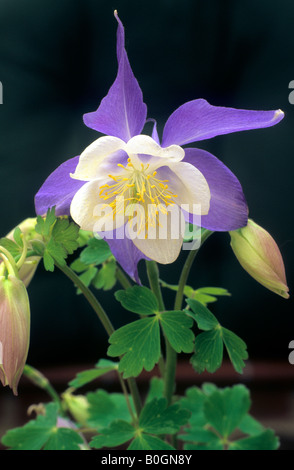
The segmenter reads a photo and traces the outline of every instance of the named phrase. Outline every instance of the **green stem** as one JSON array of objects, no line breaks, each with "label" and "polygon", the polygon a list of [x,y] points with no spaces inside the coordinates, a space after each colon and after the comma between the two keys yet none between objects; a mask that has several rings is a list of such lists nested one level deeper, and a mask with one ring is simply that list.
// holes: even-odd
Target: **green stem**
[{"label": "green stem", "polygon": [[[61,267],[57,262],[56,266],[79,288],[94,310],[109,336],[113,334],[115,330],[110,321],[106,313],[101,305],[90,289],[82,282],[77,274],[70,268],[66,265]],[[142,407],[139,392],[134,378],[128,378],[127,381],[137,414],[139,417]]]},{"label": "green stem", "polygon": [[[165,388],[165,396],[169,405],[171,402],[175,387],[175,382],[177,359],[177,355],[176,351],[172,348],[168,341],[166,341],[166,365]],[[184,264],[179,281],[178,288],[175,299],[174,310],[181,310],[182,306],[184,291],[186,284],[192,265],[197,254],[199,250],[191,250],[188,255]],[[202,233],[201,242],[201,246],[207,238],[214,232],[206,230]]]},{"label": "green stem", "polygon": [[[174,390],[175,379],[176,361],[176,354],[165,335],[166,351],[166,360],[164,368],[164,395],[167,400],[167,403],[170,404]],[[157,263],[153,261],[146,261],[148,277],[151,289],[156,297],[161,311],[165,309],[161,291],[159,279],[159,275]]]},{"label": "green stem", "polygon": [[[121,387],[124,394],[129,412],[133,422],[135,425],[137,422],[137,420],[135,416],[134,415],[129,398],[127,389],[126,388],[124,381],[120,373],[117,371]],[[133,391],[132,393],[131,389],[131,386],[129,385],[132,397],[137,391],[137,387],[135,387],[135,392]],[[134,401],[134,398],[133,399]]]},{"label": "green stem", "polygon": [[19,270],[25,261],[27,256],[28,247],[26,238],[22,235],[24,234],[22,232],[21,236],[23,243],[23,250],[21,255],[19,259],[16,264],[18,269]]},{"label": "green stem", "polygon": [[157,263],[154,261],[146,261],[147,273],[150,286],[150,287],[152,291],[156,297],[158,302],[159,310],[161,311],[165,310],[162,294],[159,281],[159,273]]},{"label": "green stem", "polygon": [[172,347],[166,338],[166,356],[165,371],[164,394],[168,405],[171,404],[172,399],[175,389],[175,381],[177,361],[177,353]]},{"label": "green stem", "polygon": [[117,279],[120,283],[124,289],[126,289],[132,287],[132,285],[131,283],[126,276],[122,270],[119,266],[117,266],[116,271],[116,277]]},{"label": "green stem", "polygon": [[202,233],[201,240],[201,246],[196,250],[191,250],[188,255],[184,264],[179,281],[178,288],[175,300],[174,308],[175,310],[179,310],[182,308],[182,304],[184,292],[184,288],[185,288],[192,265],[197,254],[200,248],[203,244],[213,232],[211,232],[207,230],[206,230]]},{"label": "green stem", "polygon": [[99,319],[104,327],[108,335],[111,336],[115,330],[110,321],[106,313],[101,305],[90,289],[88,288],[74,271],[66,265],[61,267],[57,262],[56,265],[81,291],[97,315]]},{"label": "green stem", "polygon": [[0,256],[2,259],[6,267],[9,274],[18,277],[18,271],[17,266],[15,262],[14,258],[8,250],[4,247],[0,246]]},{"label": "green stem", "polygon": [[[161,290],[159,279],[159,272],[157,263],[154,261],[146,261],[146,265],[148,278],[150,287],[152,291],[157,299],[160,312],[165,310],[165,308]],[[163,377],[165,376],[165,365],[163,357],[161,356],[158,363],[160,372]]]},{"label": "green stem", "polygon": [[35,385],[46,391],[48,394],[53,400],[53,401],[57,403],[61,411],[62,407],[61,401],[58,394],[52,386],[46,377],[39,371],[31,366],[30,367],[27,363],[24,368],[23,374]]}]

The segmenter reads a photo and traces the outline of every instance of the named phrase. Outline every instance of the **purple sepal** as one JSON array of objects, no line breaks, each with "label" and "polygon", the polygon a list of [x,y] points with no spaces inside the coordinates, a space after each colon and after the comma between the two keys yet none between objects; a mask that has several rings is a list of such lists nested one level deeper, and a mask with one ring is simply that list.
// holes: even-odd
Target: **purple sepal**
[{"label": "purple sepal", "polygon": [[183,161],[185,161],[195,166],[203,174],[207,181],[211,192],[211,197],[209,213],[201,217],[201,226],[212,231],[231,231],[247,225],[248,215],[248,209],[244,194],[240,183],[236,176],[219,160],[214,156],[208,152],[200,149],[192,148],[187,148],[185,151],[185,157]]},{"label": "purple sepal", "polygon": [[141,282],[138,273],[138,264],[141,259],[149,260],[134,244],[131,239],[126,236],[125,231],[125,226],[118,228],[115,232],[105,232],[100,235],[103,235],[104,239],[108,244],[112,253],[122,268],[136,283],[141,284]]},{"label": "purple sepal", "polygon": [[106,97],[102,100],[100,105],[96,111],[88,113],[84,115],[84,123],[89,127],[101,133],[121,138],[126,142],[132,137],[141,133],[145,123],[147,113],[147,109],[146,105],[143,101],[143,95],[138,83],[133,73],[125,49],[124,42],[124,28],[119,18],[115,15],[118,22],[117,39],[117,48],[118,70],[117,76]]},{"label": "purple sepal", "polygon": [[85,182],[73,179],[69,175],[74,172],[79,160],[79,155],[73,158],[68,160],[60,165],[45,181],[35,196],[35,209],[37,215],[46,215],[48,208],[55,206],[55,213],[57,216],[66,215],[70,215],[70,207],[71,201],[76,192],[85,184]]},{"label": "purple sepal", "polygon": [[275,111],[261,111],[238,109],[215,106],[210,105],[205,99],[197,99],[192,101],[187,102],[178,108],[171,114],[166,123],[163,131],[162,146],[166,147],[173,144],[181,145],[212,138],[218,135],[273,126],[282,120],[284,116],[283,112],[279,110]]}]

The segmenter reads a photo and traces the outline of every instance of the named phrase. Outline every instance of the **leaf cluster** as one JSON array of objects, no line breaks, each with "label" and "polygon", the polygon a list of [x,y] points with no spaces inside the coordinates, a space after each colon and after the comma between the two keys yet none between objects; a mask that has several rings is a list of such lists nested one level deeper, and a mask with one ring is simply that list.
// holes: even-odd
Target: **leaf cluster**
[{"label": "leaf cluster", "polygon": [[139,375],[143,368],[148,371],[152,370],[159,359],[161,355],[161,331],[166,337],[176,352],[192,353],[194,346],[194,335],[191,329],[193,325],[193,321],[184,311],[166,311],[160,312],[157,300],[151,290],[146,287],[140,286],[134,286],[128,289],[115,292],[116,299],[121,303],[123,307],[132,312],[140,315],[140,319],[130,323],[116,330],[109,339],[110,345],[108,349],[108,355],[112,357],[121,357],[119,365],[119,371],[123,373],[123,377],[126,378]]},{"label": "leaf cluster", "polygon": [[[167,406],[166,400],[163,396],[164,387],[162,378],[153,377],[150,382],[150,387],[138,420],[134,420],[130,412],[125,396],[120,393],[109,393],[102,389],[86,393],[84,397],[87,404],[86,418],[79,422],[72,408],[54,402],[41,406],[38,416],[23,426],[7,431],[1,441],[3,445],[12,450],[74,450],[112,448],[122,446],[128,450],[174,450],[172,436],[176,435],[185,450],[276,450],[279,446],[279,440],[271,429],[264,428],[250,413],[251,401],[248,389],[243,384],[221,389],[210,383],[205,383],[202,388],[192,387],[187,390],[185,396],[179,398],[171,406]],[[79,373],[69,384],[73,399],[78,389],[107,373],[118,370],[118,363],[103,359],[96,364],[95,368]],[[91,437],[86,441],[83,429],[91,429]],[[134,413],[132,398],[128,395],[128,400]]]},{"label": "leaf cluster", "polygon": [[184,442],[184,450],[276,450],[279,446],[279,440],[271,429],[267,429],[256,420],[250,413],[251,402],[248,389],[243,385],[237,385],[221,389],[210,383],[206,383],[200,388],[196,387],[192,387],[187,390],[185,397],[181,398],[181,405],[190,411],[191,415],[188,426],[184,427],[184,432],[177,437]]},{"label": "leaf cluster", "polygon": [[244,360],[248,359],[247,347],[244,341],[234,333],[221,325],[211,311],[201,303],[196,300],[188,299],[187,303],[190,308],[186,310],[187,314],[193,318],[197,324],[199,329],[204,331],[197,335],[195,341],[195,352],[191,359],[191,363],[194,369],[199,373],[205,370],[211,373],[215,372],[222,364],[224,347],[225,347],[234,369],[241,374],[245,365]]},{"label": "leaf cluster", "polygon": [[42,236],[43,242],[35,241],[32,245],[37,254],[43,257],[43,261],[45,269],[52,272],[54,271],[55,263],[61,266],[65,266],[67,257],[75,252],[78,246],[79,227],[74,223],[69,221],[68,217],[55,217],[55,207],[49,209],[45,218],[38,216],[35,231]]},{"label": "leaf cluster", "polygon": [[[82,281],[87,287],[92,286],[97,289],[110,290],[116,285],[116,274],[117,266],[116,261],[112,254],[108,244],[102,239],[92,237],[88,239],[79,256],[70,266],[79,276]],[[78,289],[76,294],[80,294],[80,290]]]},{"label": "leaf cluster", "polygon": [[[194,299],[187,299],[188,308],[181,311],[159,311],[157,299],[149,288],[141,286],[134,286],[128,289],[117,291],[115,297],[125,309],[140,315],[139,319],[124,326],[115,331],[109,339],[110,345],[108,349],[108,355],[112,357],[120,357],[119,370],[125,378],[138,376],[143,369],[150,371],[160,359],[161,353],[161,333],[165,336],[174,350],[178,353],[192,353],[191,362],[194,369],[199,373],[205,371],[214,372],[222,365],[224,346],[236,372],[241,373],[245,365],[244,361],[248,356],[245,342],[231,331],[221,326],[217,319],[204,304]],[[193,329],[196,325],[201,332],[195,336]]]}]

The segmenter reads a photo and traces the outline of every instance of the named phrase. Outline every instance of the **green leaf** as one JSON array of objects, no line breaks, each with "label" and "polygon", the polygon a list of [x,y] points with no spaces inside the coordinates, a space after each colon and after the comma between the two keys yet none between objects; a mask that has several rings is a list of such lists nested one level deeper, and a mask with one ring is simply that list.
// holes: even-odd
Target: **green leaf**
[{"label": "green leaf", "polygon": [[[213,287],[207,287],[199,288],[195,290],[190,286],[186,285],[184,288],[184,295],[188,298],[193,299],[201,303],[206,306],[206,304],[217,301],[217,296],[228,296],[231,294],[227,290],[223,288]],[[178,290],[178,285],[172,285],[167,283],[163,281],[160,281],[162,286],[170,289],[176,291]]]},{"label": "green leaf", "polygon": [[16,227],[13,233],[13,237],[17,245],[21,248],[23,248],[23,244],[22,233],[21,229],[18,227]]},{"label": "green leaf", "polygon": [[[238,385],[221,389],[210,383],[204,383],[201,389],[194,387],[189,388],[186,392],[186,396],[180,399],[181,406],[187,409],[192,413],[188,425],[183,428],[184,432],[177,436],[180,440],[184,441],[184,450],[215,450],[228,448],[231,450],[273,450],[277,448],[278,444],[278,440],[271,430],[265,430],[263,426],[254,419],[248,412],[250,405],[249,390],[243,385]],[[240,431],[244,434],[249,434],[251,437],[243,437],[239,440],[235,440]]]},{"label": "green leaf", "polygon": [[237,385],[230,388],[228,387],[217,391],[208,396],[204,404],[204,413],[207,420],[220,435],[226,438],[237,428],[248,411],[251,403],[248,389],[242,385]]},{"label": "green leaf", "polygon": [[73,270],[77,273],[82,273],[82,272],[87,270],[88,269],[88,265],[87,265],[80,260],[80,258],[78,258],[72,262],[70,266],[72,270]]},{"label": "green leaf", "polygon": [[196,300],[192,299],[187,299],[187,304],[191,307],[192,311],[190,310],[186,310],[187,315],[189,315],[194,318],[199,328],[200,329],[206,331],[210,330],[218,326],[219,323],[214,315],[201,303]]},{"label": "green leaf", "polygon": [[222,335],[225,346],[231,361],[235,369],[238,373],[242,373],[243,369],[245,366],[244,360],[248,359],[247,347],[245,342],[239,337],[234,333],[227,329],[222,326]]},{"label": "green leaf", "polygon": [[192,365],[196,372],[201,373],[205,370],[211,373],[213,373],[221,366],[223,358],[223,342],[221,334],[221,330],[219,328],[208,331],[206,331],[196,336],[195,341],[195,354],[191,357],[190,361]]},{"label": "green leaf", "polygon": [[8,431],[2,439],[2,444],[8,447],[12,450],[39,450],[43,449],[50,450],[79,450],[79,445],[84,443],[81,437],[75,430],[62,427],[57,427],[58,410],[58,406],[52,402],[45,406],[46,415],[40,415],[34,420],[29,421],[26,425]]},{"label": "green leaf", "polygon": [[36,232],[42,235],[45,246],[43,254],[43,260],[44,266],[47,271],[54,271],[54,263],[56,262],[61,266],[65,266],[65,260],[69,254],[72,254],[79,246],[77,241],[79,234],[79,228],[74,222],[69,222],[68,218],[56,218],[55,213],[55,207],[49,209],[45,218],[38,216],[37,219],[37,223],[35,228]]},{"label": "green leaf", "polygon": [[172,347],[177,353],[181,353],[182,351],[186,353],[191,353],[194,348],[194,335],[190,328],[193,326],[193,320],[182,311],[168,311],[164,312],[159,316],[162,329]]},{"label": "green leaf", "polygon": [[164,380],[158,377],[152,377],[149,384],[149,388],[147,396],[145,400],[145,404],[151,401],[155,398],[163,398],[164,394]]},{"label": "green leaf", "polygon": [[45,219],[41,216],[37,216],[37,222],[35,227],[35,231],[44,237],[47,238],[49,235],[53,226],[57,219],[55,215],[55,207],[48,209]]},{"label": "green leaf", "polygon": [[253,436],[240,439],[229,444],[229,450],[277,450],[279,446],[279,439],[275,435],[272,430],[268,429],[258,435]]},{"label": "green leaf", "polygon": [[127,422],[122,420],[118,420],[111,423],[109,427],[105,429],[102,429],[100,435],[94,437],[90,442],[90,446],[98,449],[104,447],[116,447],[125,443],[133,438],[135,431],[133,426]]},{"label": "green leaf", "polygon": [[80,450],[80,445],[84,444],[83,440],[79,434],[75,431],[71,429],[67,428],[58,428],[52,432],[49,438],[44,447],[44,450]]},{"label": "green leaf", "polygon": [[157,317],[148,317],[128,324],[116,330],[109,338],[110,345],[107,354],[112,357],[123,356],[119,364],[119,371],[123,373],[124,378],[139,376],[143,368],[148,371],[152,370],[154,366],[158,361],[160,357],[160,331]]},{"label": "green leaf", "polygon": [[67,257],[67,253],[65,249],[62,244],[58,243],[52,238],[51,238],[47,244],[46,248],[46,252],[59,264],[62,266],[66,265],[65,264],[65,258]]},{"label": "green leaf", "polygon": [[121,304],[125,309],[137,314],[146,315],[150,315],[158,312],[158,303],[156,298],[152,291],[146,287],[142,286],[136,286],[136,285],[125,290],[120,290],[115,293],[115,297]]},{"label": "green leaf", "polygon": [[228,290],[223,288],[217,287],[201,287],[203,288],[198,288],[196,292],[197,292],[210,295],[223,296],[228,296],[232,295],[228,292]]},{"label": "green leaf", "polygon": [[195,444],[189,444],[189,443],[184,445],[184,450],[207,450],[205,451],[212,450],[224,450],[224,446],[222,442],[217,438],[207,443]]},{"label": "green leaf", "polygon": [[186,310],[187,315],[191,316],[196,321],[198,328],[204,330],[204,332],[196,336],[195,343],[195,353],[191,359],[191,363],[197,372],[201,374],[205,369],[209,372],[213,373],[221,366],[223,357],[223,343],[225,346],[229,357],[234,368],[238,373],[242,373],[242,371],[245,366],[244,360],[248,359],[247,347],[244,341],[234,333],[220,325],[216,318],[207,307],[197,301],[189,298],[187,301],[192,310]]},{"label": "green leaf", "polygon": [[90,239],[86,248],[84,248],[80,255],[80,259],[83,263],[87,265],[92,264],[100,264],[107,260],[112,254],[108,244],[107,244],[105,240],[94,238]]},{"label": "green leaf", "polygon": [[200,427],[195,427],[192,429],[187,429],[186,435],[185,433],[178,437],[186,442],[198,442],[202,444],[205,443],[211,443],[215,441],[219,441],[219,437],[209,429],[204,429]]},{"label": "green leaf", "polygon": [[[98,430],[99,432],[103,429],[109,426],[112,421],[119,420],[130,422],[131,418],[127,405],[125,395],[118,393],[108,393],[101,389],[95,392],[90,392],[85,395],[89,404],[89,408],[87,410],[89,417],[87,420],[88,425]],[[129,398],[132,405],[132,402],[130,396]]]},{"label": "green leaf", "polygon": [[186,390],[186,395],[180,399],[181,406],[185,409],[189,410],[191,414],[189,422],[191,428],[197,427],[197,429],[203,427],[207,422],[206,417],[205,419],[203,408],[205,400],[206,402],[206,397],[204,393],[197,387],[191,387]]},{"label": "green leaf", "polygon": [[247,414],[242,420],[238,427],[244,434],[247,434],[251,436],[261,434],[264,430],[264,426],[260,423],[254,418],[249,414]]},{"label": "green leaf", "polygon": [[92,282],[93,286],[98,289],[109,290],[113,288],[116,283],[116,271],[117,267],[116,265],[116,261],[113,259],[105,263],[97,273],[95,277]]},{"label": "green leaf", "polygon": [[11,254],[14,257],[18,256],[21,252],[22,251],[20,247],[13,241],[10,239],[4,237],[0,239],[0,246],[1,246],[8,250]]},{"label": "green leaf", "polygon": [[[101,361],[97,364],[95,369],[84,370],[84,371],[77,373],[76,377],[71,381],[69,382],[69,386],[74,388],[76,389],[83,386],[105,374],[111,371],[118,369],[118,364],[115,363],[110,361],[105,360],[104,362]],[[102,364],[104,364],[104,368],[103,366]]]},{"label": "green leaf", "polygon": [[[97,268],[93,266],[89,266],[79,277],[82,282],[88,287],[91,283],[92,281],[95,277],[97,273]],[[77,294],[81,294],[81,291],[78,287],[77,292]]]},{"label": "green leaf", "polygon": [[171,434],[176,432],[185,424],[186,424],[190,416],[190,412],[186,409],[182,409],[178,403],[171,406],[167,407],[167,403],[165,398],[159,399],[155,398],[145,405],[140,415],[139,422],[139,426],[144,432],[152,434]]},{"label": "green leaf", "polygon": [[170,445],[157,437],[143,433],[139,435],[132,441],[127,450],[165,450],[169,451],[171,450],[175,450],[175,448]]},{"label": "green leaf", "polygon": [[45,270],[53,272],[54,270],[54,261],[53,257],[49,254],[47,250],[45,249],[43,257],[43,261],[45,269]]},{"label": "green leaf", "polygon": [[71,254],[79,247],[78,243],[79,229],[78,225],[69,222],[68,218],[58,218],[56,222],[53,227],[52,234],[53,240],[54,238],[55,243],[60,245],[63,247],[67,254]]}]

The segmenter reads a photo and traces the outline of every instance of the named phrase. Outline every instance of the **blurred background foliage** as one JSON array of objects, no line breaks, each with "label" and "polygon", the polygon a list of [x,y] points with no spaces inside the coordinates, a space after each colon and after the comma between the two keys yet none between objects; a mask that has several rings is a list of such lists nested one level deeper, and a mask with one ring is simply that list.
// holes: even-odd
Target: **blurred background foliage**
[{"label": "blurred background foliage", "polygon": [[[3,87],[3,103],[0,107],[0,198],[1,237],[25,218],[34,216],[34,195],[48,175],[62,162],[78,154],[99,135],[85,126],[81,118],[84,113],[95,110],[113,82],[117,71],[115,48],[117,25],[112,13],[116,8],[126,29],[126,47],[134,73],[140,84],[148,107],[148,116],[157,119],[160,133],[167,118],[183,102],[201,97],[216,105],[253,109],[283,109],[287,117],[276,127],[222,136],[194,145],[208,150],[224,162],[240,179],[249,205],[250,217],[272,234],[279,246],[284,258],[290,292],[293,279],[294,247],[293,230],[294,106],[289,103],[289,82],[294,79],[294,47],[293,26],[294,4],[290,1],[249,0],[245,2],[231,0],[150,0],[142,2],[131,0],[0,0],[0,77]],[[230,249],[228,233],[212,236],[197,258],[188,283],[194,287],[219,286],[228,289],[232,296],[222,298],[211,307],[218,320],[245,340],[251,359],[288,360],[288,344],[294,337],[292,300],[284,300],[259,285],[242,270]],[[32,314],[32,328],[29,361],[33,366],[93,362],[105,354],[107,338],[97,319],[84,300],[61,273],[49,274],[41,265],[29,288]],[[116,327],[136,318],[131,313],[128,318],[110,291],[96,293]],[[160,267],[161,278],[175,285],[187,253],[183,252],[175,264]],[[171,307],[174,293],[165,289]],[[140,268],[144,281],[145,273],[143,264]]]}]

